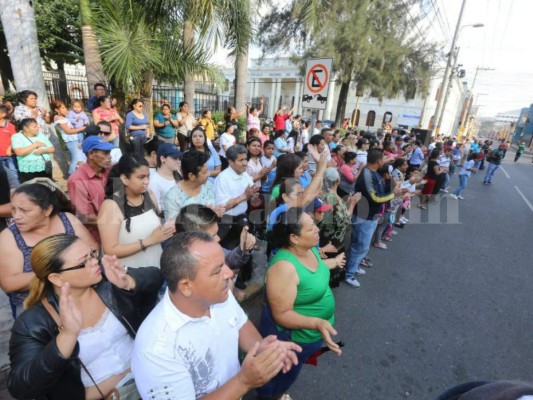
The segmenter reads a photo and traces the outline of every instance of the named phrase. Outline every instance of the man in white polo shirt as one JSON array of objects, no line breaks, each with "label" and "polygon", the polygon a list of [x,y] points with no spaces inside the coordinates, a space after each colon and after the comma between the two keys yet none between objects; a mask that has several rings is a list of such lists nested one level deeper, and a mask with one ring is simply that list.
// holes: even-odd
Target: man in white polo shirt
[{"label": "man in white polo shirt", "polygon": [[245,217],[248,207],[248,200],[258,194],[258,187],[253,184],[252,177],[246,172],[247,166],[247,149],[239,143],[228,148],[226,152],[226,156],[229,166],[216,177],[215,185],[216,204],[225,206],[225,212],[220,225],[219,235],[221,238],[221,245],[225,248],[232,248],[237,246],[240,236],[242,219]]},{"label": "man in white polo shirt", "polygon": [[[301,351],[300,347],[291,342],[281,342],[274,335],[263,339],[250,321],[231,293],[229,285],[232,273],[224,261],[224,251],[211,235],[203,232],[186,232],[176,235],[165,249],[161,258],[161,271],[169,286],[164,297],[145,320],[137,333],[132,359],[132,369],[139,392],[143,400],[216,398],[220,399],[237,400],[250,390],[267,382],[281,371],[287,372],[297,360],[294,351]],[[238,356],[238,349],[248,353],[240,367]]]}]

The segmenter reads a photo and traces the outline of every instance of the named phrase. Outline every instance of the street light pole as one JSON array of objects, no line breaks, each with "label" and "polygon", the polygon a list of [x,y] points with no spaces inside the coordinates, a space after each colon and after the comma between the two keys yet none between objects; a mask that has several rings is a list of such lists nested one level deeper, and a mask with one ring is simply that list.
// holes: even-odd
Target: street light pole
[{"label": "street light pole", "polygon": [[[442,109],[441,107],[440,115],[438,115],[438,121],[436,126],[440,129],[443,120],[446,107],[453,83],[453,77],[456,72],[457,68],[457,64],[459,53],[460,48],[458,48],[453,50],[454,55],[454,59],[453,66],[451,69],[451,73],[442,104]],[[435,114],[435,118],[437,118],[437,114]]]},{"label": "street light pole", "polygon": [[[466,0],[463,0],[460,11],[450,50],[448,54],[446,68],[444,72],[443,80],[440,89],[439,99],[436,108],[434,115],[434,119],[440,119],[439,117],[443,104],[444,97],[443,92],[447,86],[448,78],[451,68],[452,64],[452,60],[455,50],[457,38],[460,30],[463,14],[466,2]],[[440,123],[437,123],[435,131],[437,135],[440,133]]]}]

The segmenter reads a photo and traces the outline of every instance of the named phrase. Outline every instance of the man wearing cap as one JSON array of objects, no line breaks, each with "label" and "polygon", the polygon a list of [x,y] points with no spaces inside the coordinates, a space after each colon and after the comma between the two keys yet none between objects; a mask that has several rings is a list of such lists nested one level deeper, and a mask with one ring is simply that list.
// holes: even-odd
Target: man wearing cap
[{"label": "man wearing cap", "polygon": [[[113,143],[117,136],[113,131],[110,123],[106,121],[100,121],[96,126],[94,125],[87,126],[84,132],[85,138],[92,136],[99,136],[106,142]],[[114,147],[111,151],[111,165],[117,164],[120,159],[122,155],[120,148]],[[78,164],[80,165],[87,161],[85,154],[80,147],[78,155]]]},{"label": "man wearing cap", "polygon": [[96,241],[100,244],[100,238],[96,222],[99,209],[105,198],[105,189],[111,165],[111,150],[115,148],[111,143],[107,142],[99,136],[89,136],[82,142],[82,150],[86,157],[87,162],[81,165],[69,178],[67,182],[70,199],[76,210],[76,216],[82,221]]}]

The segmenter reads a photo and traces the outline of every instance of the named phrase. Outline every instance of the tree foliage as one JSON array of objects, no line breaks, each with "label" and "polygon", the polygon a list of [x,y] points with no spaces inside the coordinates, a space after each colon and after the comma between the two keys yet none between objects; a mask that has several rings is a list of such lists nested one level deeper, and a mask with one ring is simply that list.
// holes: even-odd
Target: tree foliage
[{"label": "tree foliage", "polygon": [[72,64],[83,62],[83,54],[81,34],[81,25],[79,17],[79,0],[39,0],[34,2],[35,6],[35,14],[41,57],[47,68],[52,70],[51,61],[55,62],[60,66],[67,63]]},{"label": "tree foliage", "polygon": [[[410,7],[419,0],[294,0],[282,9],[274,9],[262,22],[260,28],[260,42],[264,52],[276,52],[289,48],[293,49],[293,60],[303,68],[305,59],[317,57],[332,57],[335,79],[345,89],[340,92],[346,97],[351,81],[356,84],[359,92],[364,89],[370,90],[373,96],[380,98],[395,96],[400,93],[411,99],[416,91],[427,92],[429,80],[429,72],[436,53],[436,44],[429,43],[414,31],[413,27],[416,22],[410,13]],[[344,118],[346,98],[339,98],[337,119]],[[319,9],[322,13],[310,12],[308,8]],[[303,14],[297,12],[306,8],[307,12]]]}]

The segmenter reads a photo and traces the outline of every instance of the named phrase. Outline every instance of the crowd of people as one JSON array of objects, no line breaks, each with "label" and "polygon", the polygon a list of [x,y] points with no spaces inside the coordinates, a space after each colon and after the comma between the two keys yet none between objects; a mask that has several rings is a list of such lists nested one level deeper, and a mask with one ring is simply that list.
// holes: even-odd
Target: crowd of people
[{"label": "crowd of people", "polygon": [[[335,342],[335,298],[332,290],[343,281],[351,287],[360,287],[359,277],[374,265],[368,255],[371,247],[384,251],[409,221],[405,213],[414,205],[425,211],[440,195],[461,201],[470,175],[486,168],[484,183],[490,185],[508,146],[474,140],[461,143],[438,135],[427,148],[411,133],[389,127],[376,133],[312,124],[284,106],[276,112],[272,125],[259,119],[264,105],[239,112],[231,107],[220,135],[208,109],[196,120],[183,101],[175,115],[165,103],[154,119],[155,132],[151,132],[143,101],[136,98],[123,119],[102,85],[97,83],[86,114],[80,101],[73,101],[71,111],[61,100],[52,103],[52,116],[37,106],[37,95],[29,90],[19,94],[20,103],[11,114],[6,106],[0,105],[0,230],[0,286],[8,295],[15,321],[10,342],[9,390],[15,398],[67,398],[174,399],[213,398],[238,399],[255,387],[258,399],[291,399],[287,393],[308,359],[325,348],[340,356],[342,344]],[[253,253],[259,240],[266,240],[269,263],[264,278],[264,305],[258,329],[248,320],[239,303],[254,272]],[[63,147],[50,136],[48,124],[55,124],[69,158],[67,193],[53,180],[52,155]],[[459,174],[459,186],[452,191],[452,175]],[[243,114],[246,120],[246,131],[237,122]],[[240,364],[238,350],[247,353]],[[122,124],[128,135],[119,135]]]}]

